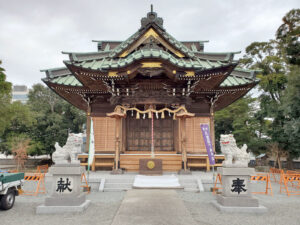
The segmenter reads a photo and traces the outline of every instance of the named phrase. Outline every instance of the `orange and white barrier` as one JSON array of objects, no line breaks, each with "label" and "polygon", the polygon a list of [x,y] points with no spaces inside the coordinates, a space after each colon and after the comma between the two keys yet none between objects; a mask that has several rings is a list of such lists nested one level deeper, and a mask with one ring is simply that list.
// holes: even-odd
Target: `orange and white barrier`
[{"label": "orange and white barrier", "polygon": [[254,194],[263,194],[267,195],[269,194],[273,196],[273,193],[271,183],[270,175],[268,174],[258,174],[255,176],[251,176],[251,181],[262,181],[266,182],[266,185],[265,192],[251,192]]},{"label": "orange and white barrier", "polygon": [[81,178],[81,182],[84,182],[86,184],[84,185],[80,186],[84,188],[84,192],[86,189],[89,194],[90,192],[90,186],[88,184],[87,179],[85,173],[82,173]]},{"label": "orange and white barrier", "polygon": [[44,174],[48,172],[48,164],[43,165],[37,166],[37,173],[44,173]]},{"label": "orange and white barrier", "polygon": [[300,195],[300,173],[294,173],[292,174],[283,174],[283,181],[284,182],[280,183],[280,193],[286,193],[288,196],[293,195]]},{"label": "orange and white barrier", "polygon": [[[217,174],[213,189],[213,194],[217,194],[215,193],[220,189],[222,189],[222,176],[219,174]],[[217,186],[218,185],[220,186]]]},{"label": "orange and white barrier", "polygon": [[283,176],[284,172],[282,169],[273,168],[270,168],[270,171],[269,171],[271,175],[270,177],[274,179],[272,180],[275,182],[281,183],[282,179],[282,174]]},{"label": "orange and white barrier", "polygon": [[25,190],[21,193],[24,195],[37,196],[35,195],[41,194],[45,194],[46,192],[44,177],[44,174],[40,173],[35,173],[37,174],[33,174],[29,175],[25,174],[24,179],[26,181],[28,181],[37,182],[37,186],[36,186],[35,190],[31,191],[27,191]]}]

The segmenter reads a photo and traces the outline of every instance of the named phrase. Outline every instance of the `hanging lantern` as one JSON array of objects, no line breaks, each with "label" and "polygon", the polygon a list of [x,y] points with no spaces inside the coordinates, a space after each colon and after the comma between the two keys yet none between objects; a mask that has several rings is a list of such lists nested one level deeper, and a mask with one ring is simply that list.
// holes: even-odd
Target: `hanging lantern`
[{"label": "hanging lantern", "polygon": [[161,119],[164,119],[165,117],[164,111],[162,111]]},{"label": "hanging lantern", "polygon": [[140,119],[140,114],[137,110],[136,119]]},{"label": "hanging lantern", "polygon": [[152,113],[153,112],[149,111],[148,116],[151,120],[152,117]]}]

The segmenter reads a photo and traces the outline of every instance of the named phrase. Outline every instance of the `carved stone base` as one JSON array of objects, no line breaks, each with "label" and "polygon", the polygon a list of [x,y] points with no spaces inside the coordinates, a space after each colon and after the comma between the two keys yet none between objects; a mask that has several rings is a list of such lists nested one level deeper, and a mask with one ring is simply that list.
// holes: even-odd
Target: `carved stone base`
[{"label": "carved stone base", "polygon": [[224,206],[235,207],[258,207],[259,205],[258,199],[253,197],[226,197],[219,194],[217,196],[217,202],[222,205]]},{"label": "carved stone base", "polygon": [[78,164],[68,164],[60,164],[52,166],[49,170],[49,172],[52,176],[52,186],[50,190],[50,196],[45,197],[45,203],[37,208],[36,212],[41,214],[48,213],[78,212],[84,211],[89,205],[90,201],[86,200],[86,194],[82,192],[81,176],[86,170]]},{"label": "carved stone base", "polygon": [[210,203],[215,206],[219,211],[227,213],[256,213],[254,214],[261,213],[265,213],[269,210],[267,208],[261,205],[260,205],[257,207],[248,207],[228,206],[224,206],[220,204],[215,200]]},{"label": "carved stone base", "polygon": [[56,214],[73,213],[79,213],[83,212],[87,209],[90,204],[90,200],[85,200],[81,205],[69,206],[49,206],[41,205],[36,208],[36,214]]},{"label": "carved stone base", "polygon": [[222,177],[222,193],[217,195],[216,201],[211,203],[218,209],[223,212],[238,212],[261,213],[268,212],[266,208],[260,205],[258,199],[253,197],[252,195],[250,183],[250,177],[255,174],[255,170],[252,168],[226,168],[218,167],[218,172]]}]

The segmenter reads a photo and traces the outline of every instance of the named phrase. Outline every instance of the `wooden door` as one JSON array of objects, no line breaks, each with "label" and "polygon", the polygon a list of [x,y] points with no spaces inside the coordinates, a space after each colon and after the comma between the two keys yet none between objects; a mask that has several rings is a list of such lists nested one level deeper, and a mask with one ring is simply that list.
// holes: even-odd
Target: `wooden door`
[{"label": "wooden door", "polygon": [[[132,151],[151,151],[151,119],[138,119],[127,117],[126,120],[126,137],[127,149],[125,150]],[[164,119],[154,119],[154,151],[174,151],[174,122],[171,117]]]}]

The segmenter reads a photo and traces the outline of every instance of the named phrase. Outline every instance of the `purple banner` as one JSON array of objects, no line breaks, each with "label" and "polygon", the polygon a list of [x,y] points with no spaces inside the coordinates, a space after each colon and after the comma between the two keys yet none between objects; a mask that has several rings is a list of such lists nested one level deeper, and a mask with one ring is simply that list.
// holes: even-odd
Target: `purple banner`
[{"label": "purple banner", "polygon": [[203,137],[205,144],[205,145],[207,152],[210,164],[211,165],[215,165],[215,160],[212,144],[210,136],[209,127],[209,125],[207,124],[200,124],[200,125],[202,132]]}]

